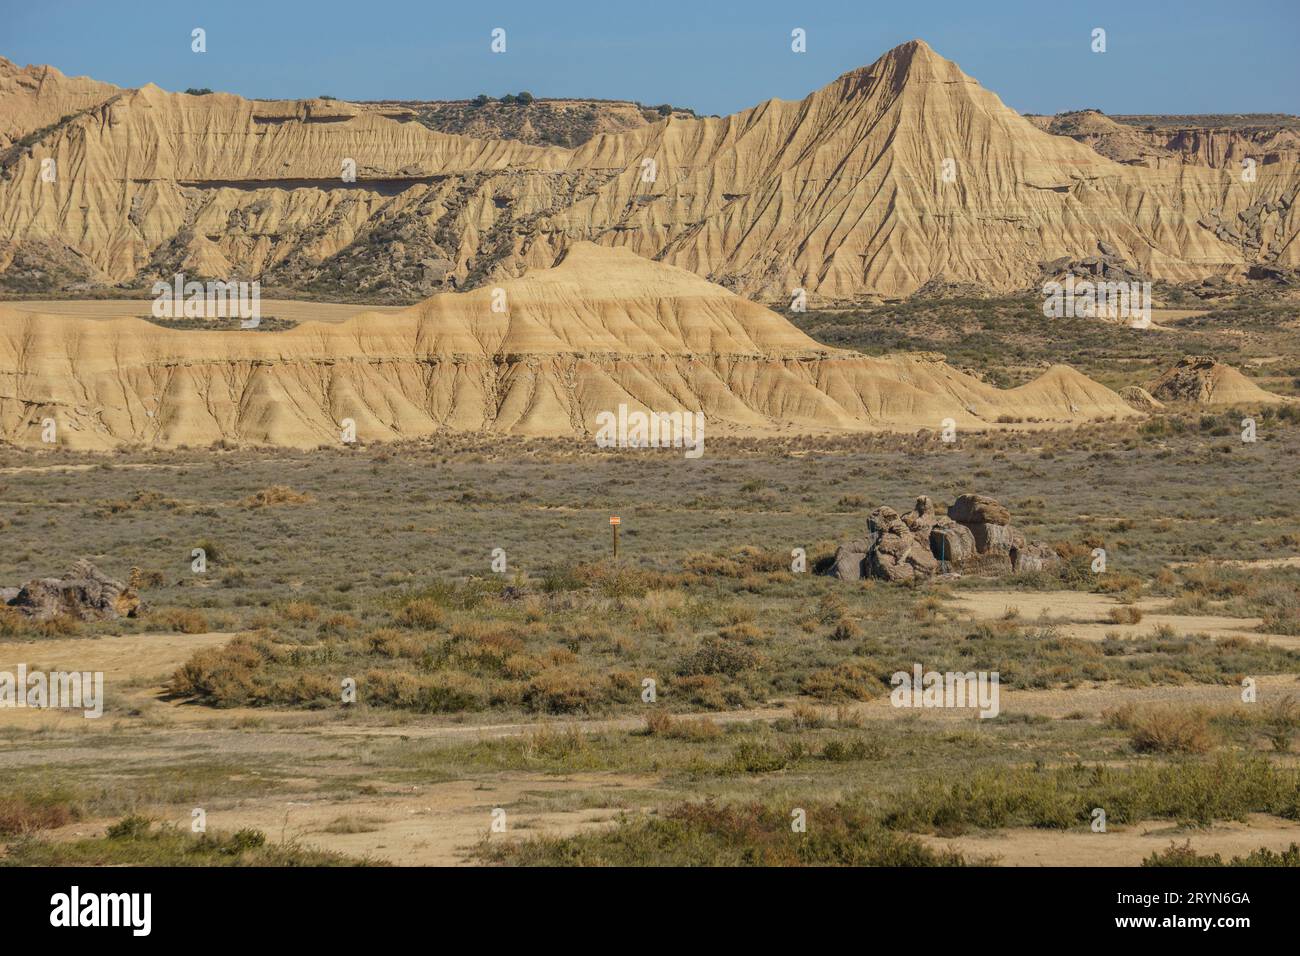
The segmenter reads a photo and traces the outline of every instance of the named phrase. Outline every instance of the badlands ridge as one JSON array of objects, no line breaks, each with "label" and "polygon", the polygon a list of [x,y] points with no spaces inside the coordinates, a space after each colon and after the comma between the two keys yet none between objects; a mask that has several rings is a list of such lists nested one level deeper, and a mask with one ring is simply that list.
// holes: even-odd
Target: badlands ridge
[{"label": "badlands ridge", "polygon": [[871,357],[821,346],[776,313],[679,268],[640,258],[630,251],[579,242],[557,266],[503,283],[505,312],[494,311],[494,289],[441,294],[400,312],[364,312],[341,322],[307,322],[283,332],[176,330],[131,317],[102,319],[24,312],[20,302],[0,306],[0,440],[37,448],[51,419],[60,445],[100,450],[128,444],[205,445],[217,441],[302,447],[339,443],[341,421],[352,418],[360,442],[417,438],[443,431],[475,431],[534,436],[593,436],[599,415],[625,404],[633,411],[704,413],[709,435],[941,429],[948,418],[960,429],[989,429],[1033,420],[1043,427],[1138,415],[1116,393],[1065,366],[1056,366],[1024,386],[1002,391],[953,368],[934,355]]},{"label": "badlands ridge", "polygon": [[[1100,243],[1146,277],[1179,282],[1246,275],[1254,265],[1290,269],[1300,265],[1296,196],[1300,181],[1294,150],[1263,153],[1249,181],[1236,169],[1173,163],[1156,168],[1118,163],[1080,142],[1042,130],[917,39],[797,101],[772,100],[724,118],[669,118],[622,132],[598,135],[573,150],[439,133],[381,105],[328,100],[250,101],[231,94],[171,94],[151,85],[132,91],[0,59],[0,205],[0,283],[29,294],[126,283],[141,287],[173,274],[262,281],[264,288],[291,289],[325,298],[342,292],[414,297],[494,283],[554,265],[574,242],[591,241],[686,269],[752,299],[785,303],[801,287],[811,305],[908,295],[932,281],[971,282],[995,293],[1027,289],[1042,281],[1041,263],[1095,255]],[[355,163],[356,182],[341,178],[348,162]]]}]

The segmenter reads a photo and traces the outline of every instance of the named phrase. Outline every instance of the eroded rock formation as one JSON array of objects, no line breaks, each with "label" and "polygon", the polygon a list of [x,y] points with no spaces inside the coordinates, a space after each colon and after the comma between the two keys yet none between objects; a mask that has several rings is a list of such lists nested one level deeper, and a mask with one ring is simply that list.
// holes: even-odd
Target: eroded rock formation
[{"label": "eroded rock formation", "polygon": [[7,606],[31,618],[42,621],[65,615],[81,620],[97,620],[139,616],[145,609],[138,592],[139,570],[133,569],[129,580],[125,582],[111,578],[85,558],[76,562],[67,575],[61,578],[34,579],[18,588],[0,589],[0,598],[4,598]]},{"label": "eroded rock formation", "polygon": [[1223,406],[1237,405],[1246,408],[1263,404],[1280,404],[1288,402],[1287,398],[1267,392],[1253,382],[1239,370],[1218,361],[1213,356],[1186,356],[1146,388],[1152,397],[1160,402],[1184,402],[1200,405]]},{"label": "eroded rock formation", "polygon": [[[1069,138],[1041,131],[920,40],[907,42],[796,102],[772,100],[728,117],[665,120],[592,139],[572,150],[438,133],[402,113],[334,101],[264,102],[221,93],[199,96],[166,92],[153,85],[126,91],[0,60],[0,100],[14,118],[0,167],[0,281],[26,291],[129,282],[143,287],[178,272],[323,293],[368,293],[417,298],[442,288],[470,288],[552,266],[574,242],[590,240],[690,270],[751,298],[788,303],[795,289],[805,289],[810,305],[861,300],[864,295],[907,296],[940,277],[998,293],[1035,286],[1040,263],[1063,259],[1094,270],[1099,242],[1115,251],[1102,272],[1124,269],[1158,280],[1181,282],[1244,274],[1257,262],[1286,269],[1300,265],[1295,196],[1300,180],[1295,162],[1262,160],[1251,183],[1232,170],[1188,165],[1169,170],[1122,165]],[[356,182],[341,179],[345,159],[355,162]],[[46,160],[60,172],[52,182],[41,177]]]},{"label": "eroded rock formation", "polygon": [[874,509],[867,518],[867,535],[841,545],[829,570],[831,576],[849,580],[874,577],[894,582],[908,582],[941,574],[995,575],[1044,570],[1060,561],[1055,551],[1046,545],[1030,543],[1011,524],[1011,513],[995,499],[979,494],[962,494],[942,515],[928,496],[919,496],[912,510],[902,515],[885,505]]},{"label": "eroded rock formation", "polygon": [[308,448],[340,442],[341,421],[351,419],[359,442],[420,438],[445,430],[545,436],[593,436],[602,412],[697,412],[705,415],[709,435],[941,429],[946,418],[965,430],[997,429],[1001,420],[1031,415],[1043,428],[1138,416],[1114,392],[1067,366],[1054,366],[1018,388],[999,389],[947,365],[939,355],[868,356],[820,345],[780,315],[681,269],[643,259],[628,251],[585,243],[573,245],[561,265],[501,284],[505,311],[495,308],[492,288],[438,295],[404,311],[361,313],[343,322],[307,322],[280,332],[176,330],[128,317],[101,320],[21,311],[21,305],[0,306],[0,440],[46,448],[45,437],[74,448],[104,449],[132,443],[205,445],[221,441]]}]

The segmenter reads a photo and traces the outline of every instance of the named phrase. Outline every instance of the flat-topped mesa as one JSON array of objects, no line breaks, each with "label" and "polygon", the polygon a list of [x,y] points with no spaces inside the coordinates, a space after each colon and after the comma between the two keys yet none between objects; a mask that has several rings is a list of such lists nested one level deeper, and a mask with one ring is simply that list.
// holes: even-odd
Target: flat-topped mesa
[{"label": "flat-topped mesa", "polygon": [[854,581],[870,576],[894,582],[905,582],[942,575],[997,575],[1045,570],[1060,561],[1056,551],[1045,545],[1028,543],[1020,532],[1012,528],[1010,512],[993,498],[978,494],[963,494],[941,515],[928,495],[918,497],[912,510],[902,515],[883,505],[868,515],[866,535],[840,546],[828,571],[831,576]]},{"label": "flat-topped mesa", "polygon": [[360,442],[424,438],[443,431],[589,438],[599,433],[602,413],[702,413],[710,436],[930,430],[937,435],[947,420],[969,431],[1008,428],[1028,417],[1044,428],[1139,416],[1116,393],[1062,365],[1015,389],[1000,390],[935,358],[897,354],[877,358],[819,345],[781,315],[675,266],[645,260],[628,250],[578,243],[557,266],[469,292],[440,294],[399,312],[364,312],[336,323],[309,321],[284,331],[174,329],[133,317],[98,319],[24,311],[21,304],[0,305],[0,440],[30,447],[110,448],[137,443],[167,447],[221,442],[306,448],[338,443],[346,419]]}]

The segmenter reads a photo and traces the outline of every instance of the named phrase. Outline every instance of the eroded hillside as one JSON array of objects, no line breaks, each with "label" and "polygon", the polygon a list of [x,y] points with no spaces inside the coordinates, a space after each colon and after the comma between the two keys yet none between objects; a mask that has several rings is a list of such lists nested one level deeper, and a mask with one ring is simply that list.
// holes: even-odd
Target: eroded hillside
[{"label": "eroded hillside", "polygon": [[1041,427],[1136,415],[1113,391],[1062,365],[1017,389],[999,390],[926,354],[870,357],[820,346],[779,315],[675,267],[648,262],[627,251],[583,243],[572,246],[561,264],[492,289],[439,295],[402,312],[360,314],[340,323],[307,322],[284,332],[177,331],[134,318],[92,319],[0,308],[0,437],[20,445],[41,447],[53,422],[55,443],[77,448],[108,448],[126,444],[195,445],[223,441],[305,447],[339,442],[344,419],[353,421],[359,441],[425,437],[441,431],[592,436],[602,411],[703,412],[711,434],[789,434],[918,429],[1007,427],[1006,422],[1036,421]]},{"label": "eroded hillside", "polygon": [[1263,162],[1253,182],[1227,171],[1190,165],[1153,169],[1117,164],[1077,141],[1041,131],[920,41],[912,41],[796,102],[773,100],[726,118],[667,119],[565,149],[439,133],[395,113],[331,100],[264,103],[226,94],[176,95],[151,86],[118,92],[89,107],[99,89],[61,92],[67,80],[49,76],[35,92],[32,71],[8,71],[6,100],[53,98],[40,115],[66,117],[6,157],[0,176],[0,276],[11,290],[27,292],[109,284],[144,285],[175,272],[223,278],[260,278],[269,288],[411,300],[443,289],[476,287],[553,265],[575,241],[591,241],[685,268],[748,297],[776,303],[804,288],[813,304],[907,295],[934,279],[960,280],[995,292],[1025,288],[1039,281],[1041,262],[1093,255],[1101,242],[1147,277],[1176,281],[1243,275],[1253,263],[1297,266],[1295,162]]}]

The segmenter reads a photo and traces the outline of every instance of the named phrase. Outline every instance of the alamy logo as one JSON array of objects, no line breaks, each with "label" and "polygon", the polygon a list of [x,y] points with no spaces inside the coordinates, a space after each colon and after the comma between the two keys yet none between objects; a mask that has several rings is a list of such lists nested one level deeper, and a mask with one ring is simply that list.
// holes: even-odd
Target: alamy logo
[{"label": "alamy logo", "polygon": [[1042,286],[1044,296],[1043,313],[1046,318],[1102,318],[1130,320],[1129,325],[1136,328],[1148,328],[1151,322],[1151,282],[1137,283],[1077,281],[1070,275],[1065,282],[1049,281]]},{"label": "alamy logo", "polygon": [[56,927],[130,927],[136,937],[148,936],[151,931],[151,893],[81,893],[78,886],[73,885],[69,893],[56,893],[51,898],[50,925]]},{"label": "alamy logo", "polygon": [[701,458],[704,450],[704,416],[702,412],[661,412],[629,411],[627,404],[619,404],[617,412],[603,411],[596,416],[597,429],[596,440],[597,447],[640,448],[686,448],[685,457],[689,459]]},{"label": "alamy logo", "polygon": [[29,671],[25,663],[18,665],[17,672],[0,671],[0,707],[82,710],[87,719],[100,718],[103,713],[103,672],[56,672]]},{"label": "alamy logo", "polygon": [[894,689],[890,695],[891,705],[900,708],[957,708],[978,707],[980,718],[993,718],[999,715],[999,672],[950,672],[924,671],[921,664],[916,663],[911,673],[900,671],[893,674],[890,682]]},{"label": "alamy logo", "polygon": [[171,284],[161,281],[154,283],[152,290],[154,297],[151,314],[157,319],[238,317],[242,328],[251,329],[260,325],[260,281],[199,282],[195,281],[186,282],[183,273],[177,273]]}]

